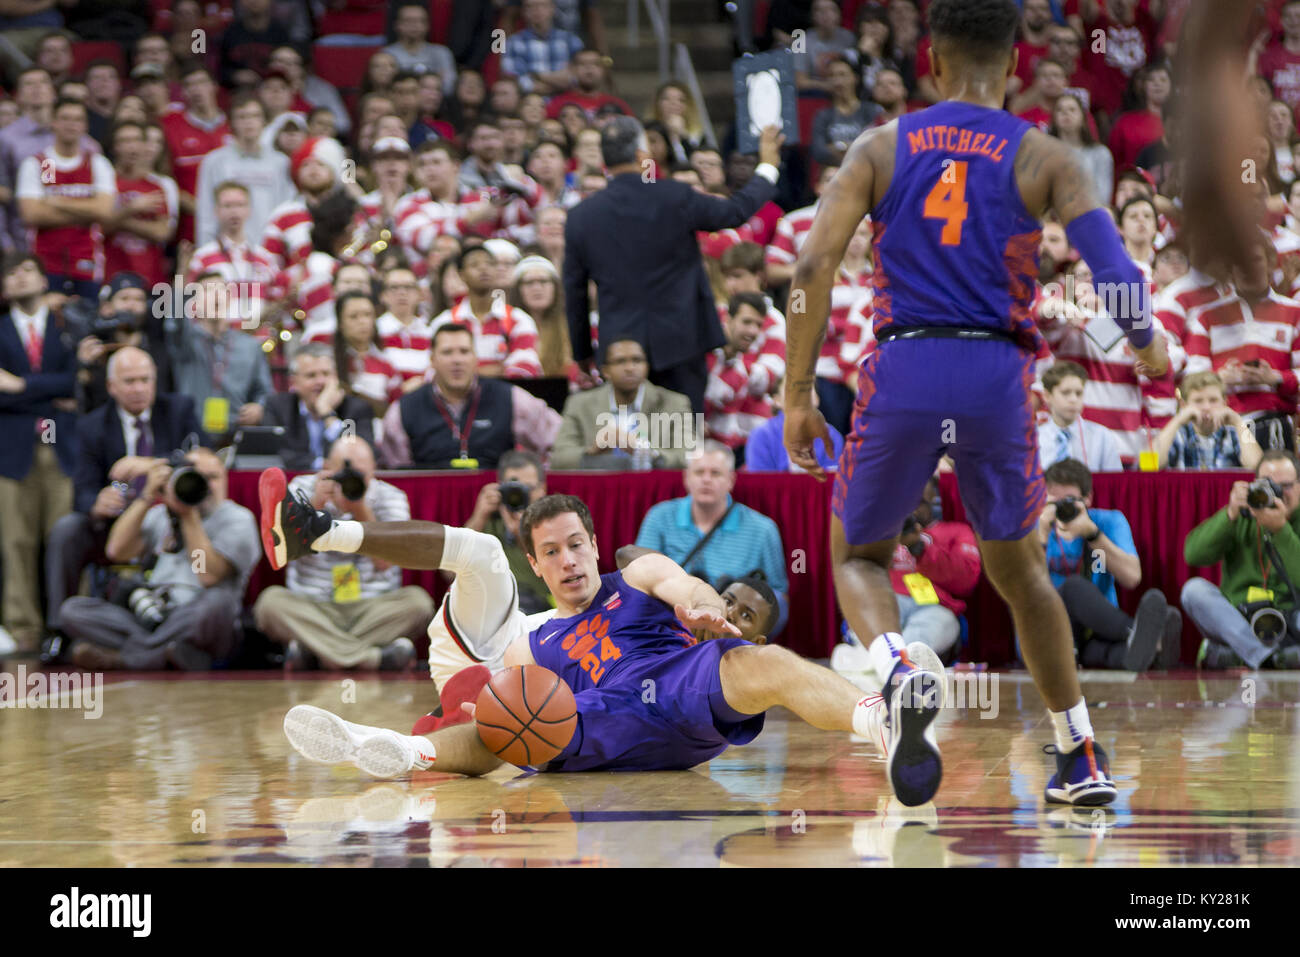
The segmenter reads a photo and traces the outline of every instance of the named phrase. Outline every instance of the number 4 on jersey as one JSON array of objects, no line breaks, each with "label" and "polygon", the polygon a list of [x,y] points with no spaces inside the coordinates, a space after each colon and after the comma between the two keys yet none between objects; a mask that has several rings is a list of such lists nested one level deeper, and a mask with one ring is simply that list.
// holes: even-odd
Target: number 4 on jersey
[{"label": "number 4 on jersey", "polygon": [[968,205],[965,200],[968,162],[962,161],[946,160],[943,173],[926,198],[922,215],[928,219],[944,220],[940,243],[945,246],[955,246],[961,243],[963,224],[968,214]]}]

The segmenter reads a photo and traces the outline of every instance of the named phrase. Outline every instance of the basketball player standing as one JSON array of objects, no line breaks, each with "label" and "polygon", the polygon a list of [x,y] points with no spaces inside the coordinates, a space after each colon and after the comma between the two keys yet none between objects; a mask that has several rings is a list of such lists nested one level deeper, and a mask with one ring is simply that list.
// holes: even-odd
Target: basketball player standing
[{"label": "basketball player standing", "polygon": [[851,236],[866,214],[873,220],[875,333],[880,346],[862,366],[851,434],[841,456],[833,499],[832,548],[838,602],[858,635],[877,636],[870,651],[887,674],[903,648],[889,568],[901,526],[942,454],[953,457],[963,501],[979,539],[986,573],[1012,610],[1025,661],[1049,709],[1055,735],[1056,771],[1046,789],[1047,800],[1078,805],[1107,805],[1117,796],[1104,750],[1096,744],[1074,664],[1070,626],[1033,531],[1046,502],[1030,394],[1039,337],[1029,308],[1034,297],[1041,217],[1054,208],[1072,243],[1093,269],[1098,293],[1134,350],[1141,370],[1160,375],[1167,365],[1162,336],[1155,335],[1143,275],[1126,254],[1113,221],[1092,195],[1089,177],[1064,145],[1002,109],[1007,79],[1015,73],[1018,8],[1014,0],[936,0],[929,6],[933,75],[945,101],[860,135],[827,188],[797,264],[789,306],[785,439],[793,463],[823,477],[812,451],[814,438],[829,439],[824,419],[811,403],[815,363],[824,334],[833,276]]}]

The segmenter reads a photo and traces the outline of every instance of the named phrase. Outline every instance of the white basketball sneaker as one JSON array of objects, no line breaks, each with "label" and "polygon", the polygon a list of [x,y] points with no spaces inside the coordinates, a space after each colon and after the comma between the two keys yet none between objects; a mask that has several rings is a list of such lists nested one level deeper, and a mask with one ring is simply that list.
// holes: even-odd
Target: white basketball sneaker
[{"label": "white basketball sneaker", "polygon": [[942,762],[934,730],[934,721],[943,705],[946,695],[944,670],[936,654],[922,643],[912,642],[900,657],[882,689],[887,710],[885,721],[888,775],[896,797],[904,806],[915,807],[931,800],[938,788],[942,777]]},{"label": "white basketball sneaker", "polygon": [[351,723],[326,710],[310,705],[298,705],[289,710],[284,719],[284,731],[291,745],[301,754],[311,760],[326,764],[351,763],[364,772],[378,778],[399,777],[413,770],[429,768],[433,764],[434,754],[417,746],[416,740],[392,730]]}]

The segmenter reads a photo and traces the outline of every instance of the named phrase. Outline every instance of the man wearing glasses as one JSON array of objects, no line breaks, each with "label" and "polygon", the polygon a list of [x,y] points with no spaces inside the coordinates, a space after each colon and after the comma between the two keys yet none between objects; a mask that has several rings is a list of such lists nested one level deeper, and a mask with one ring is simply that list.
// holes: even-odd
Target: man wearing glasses
[{"label": "man wearing glasses", "polygon": [[1300,596],[1293,592],[1300,577],[1300,488],[1295,457],[1282,449],[1264,452],[1253,483],[1234,482],[1226,507],[1205,520],[1188,535],[1184,545],[1185,559],[1190,566],[1209,566],[1220,562],[1221,580],[1219,587],[1200,577],[1190,579],[1182,589],[1181,604],[1204,636],[1197,662],[1207,669],[1237,667],[1291,669],[1300,668],[1300,647],[1297,643],[1296,614]]},{"label": "man wearing glasses", "polygon": [[1121,105],[1119,101],[1111,102],[1107,99],[1108,94],[1099,80],[1081,61],[1083,41],[1074,28],[1064,25],[1057,25],[1050,28],[1048,35],[1048,57],[1063,64],[1067,73],[1067,84],[1066,93],[1072,93],[1079,97],[1089,112],[1101,111],[1109,113],[1117,111]]}]

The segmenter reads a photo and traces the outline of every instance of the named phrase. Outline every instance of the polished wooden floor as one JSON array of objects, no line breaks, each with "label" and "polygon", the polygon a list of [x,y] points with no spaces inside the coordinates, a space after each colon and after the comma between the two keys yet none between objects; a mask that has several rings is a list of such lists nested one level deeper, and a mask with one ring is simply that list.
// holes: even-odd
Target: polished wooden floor
[{"label": "polished wooden floor", "polygon": [[295,703],[313,703],[362,722],[407,729],[432,696],[427,679],[355,680],[332,674],[292,680],[249,674],[194,679],[148,675],[126,675],[103,686],[103,716],[92,720],[73,710],[0,709],[0,866],[275,865],[520,866],[1155,866],[1222,867],[1300,864],[1300,675],[1237,675],[1204,680],[1187,673],[1170,677],[1086,676],[1093,720],[1123,792],[1111,811],[1045,807],[1041,794],[1052,761],[1040,749],[1051,740],[1040,699],[1023,675],[999,674],[996,718],[972,710],[945,710],[938,732],[946,763],[944,784],[934,804],[909,811],[888,798],[881,763],[867,743],[809,728],[784,712],[773,713],[760,739],[694,771],[645,774],[525,775],[506,769],[480,780],[425,773],[397,782],[378,782],[351,768],[314,765],[291,751],[280,728],[283,715]]}]

